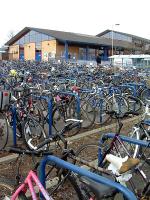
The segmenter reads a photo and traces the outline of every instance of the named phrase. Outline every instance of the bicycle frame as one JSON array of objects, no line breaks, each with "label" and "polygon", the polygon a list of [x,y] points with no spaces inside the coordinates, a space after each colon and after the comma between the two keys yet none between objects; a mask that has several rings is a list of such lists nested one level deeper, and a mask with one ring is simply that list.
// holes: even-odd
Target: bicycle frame
[{"label": "bicycle frame", "polygon": [[[149,143],[145,141],[137,140],[136,139],[125,136],[123,136],[118,133],[117,134],[111,133],[107,133],[109,134],[105,134],[100,141],[100,144],[103,144],[104,140],[107,140],[108,138],[112,138],[112,143],[111,141],[110,146],[102,156],[102,153],[101,148],[99,148],[98,153],[98,166],[102,167],[103,166],[103,162],[107,154],[109,154],[114,147],[117,151],[118,152],[120,151],[117,149],[117,145],[116,141],[117,142],[122,146],[124,150],[130,158],[130,154],[126,148],[125,144],[123,143],[126,142],[131,143],[137,145],[139,145],[147,147],[149,146]],[[143,191],[144,191],[147,186],[149,183],[150,182],[145,179],[147,179],[143,173],[139,168],[136,168],[136,169],[139,173],[144,181],[145,181],[146,185],[146,186]]]},{"label": "bicycle frame", "polygon": [[46,190],[45,190],[43,186],[39,180],[35,172],[31,170],[25,180],[24,183],[22,183],[12,196],[11,199],[12,200],[16,200],[20,193],[21,192],[23,192],[25,194],[27,191],[27,187],[29,187],[29,190],[31,194],[33,200],[38,200],[38,198],[37,198],[35,190],[32,182],[34,181],[34,182],[39,189],[41,193],[46,200],[53,200],[48,194]]}]

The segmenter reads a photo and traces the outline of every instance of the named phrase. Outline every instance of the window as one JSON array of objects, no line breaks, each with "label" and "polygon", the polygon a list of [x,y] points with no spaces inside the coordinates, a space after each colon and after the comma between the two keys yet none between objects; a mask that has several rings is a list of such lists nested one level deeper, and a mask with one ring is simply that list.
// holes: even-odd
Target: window
[{"label": "window", "polygon": [[46,40],[50,40],[54,39],[54,38],[45,34],[40,33],[35,31],[31,31],[17,41],[14,43],[19,45],[22,46],[25,44],[30,43],[36,43],[36,47],[39,48],[41,48],[41,42]]},{"label": "window", "polygon": [[[113,36],[114,40],[120,40],[130,42],[132,42],[132,37],[130,37],[126,35],[119,33],[113,32]],[[113,31],[109,32],[102,36],[102,37],[106,37],[107,38],[112,39],[112,32]]]}]

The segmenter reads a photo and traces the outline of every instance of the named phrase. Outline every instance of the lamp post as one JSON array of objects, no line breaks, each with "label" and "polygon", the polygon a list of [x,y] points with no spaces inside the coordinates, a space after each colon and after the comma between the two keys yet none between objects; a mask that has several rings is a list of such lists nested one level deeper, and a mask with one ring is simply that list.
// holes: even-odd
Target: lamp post
[{"label": "lamp post", "polygon": [[119,26],[121,24],[114,24],[112,27],[112,55],[113,57],[113,53],[114,41],[114,26]]}]

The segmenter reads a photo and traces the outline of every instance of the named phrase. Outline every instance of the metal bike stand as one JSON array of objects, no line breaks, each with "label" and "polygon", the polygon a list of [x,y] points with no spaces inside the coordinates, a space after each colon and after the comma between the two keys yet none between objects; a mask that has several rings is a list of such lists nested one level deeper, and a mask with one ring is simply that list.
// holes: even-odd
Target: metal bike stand
[{"label": "metal bike stand", "polygon": [[49,123],[48,136],[51,137],[52,135],[52,118],[53,104],[53,98],[51,97],[41,96],[37,96],[33,95],[33,97],[39,99],[40,100],[41,99],[45,99],[48,103],[48,110],[49,122],[48,125]]},{"label": "metal bike stand", "polygon": [[59,91],[55,91],[55,93],[60,94],[69,95],[70,96],[74,96],[76,100],[76,105],[77,105],[76,109],[77,115],[77,119],[81,120],[79,119],[81,119],[80,116],[81,118],[80,113],[80,99],[78,95],[74,93],[68,92]]},{"label": "metal bike stand", "polygon": [[[102,176],[100,176],[87,170],[72,164],[61,159],[55,156],[45,156],[40,163],[39,170],[40,177],[39,175],[39,177],[42,184],[45,188],[46,184],[45,181],[46,173],[45,169],[48,162],[50,162],[53,164],[55,164],[61,168],[64,168],[74,172],[82,176],[88,177],[89,178],[96,182],[109,186],[115,188],[122,193],[123,193],[124,197],[129,200],[137,200],[137,199],[133,193],[127,188],[120,184],[113,181]],[[40,199],[43,199],[42,194]]]},{"label": "metal bike stand", "polygon": [[13,123],[13,146],[15,147],[17,144],[16,129],[16,108],[13,104],[11,111],[12,109]]},{"label": "metal bike stand", "polygon": [[[149,143],[149,142],[141,140],[137,140],[137,139],[126,136],[120,135],[119,136],[121,139],[123,141],[137,145],[140,145],[141,146],[150,148]],[[115,137],[115,133],[106,133],[108,134],[104,134],[101,140],[101,143],[104,137],[106,139],[110,138],[114,138]]]}]

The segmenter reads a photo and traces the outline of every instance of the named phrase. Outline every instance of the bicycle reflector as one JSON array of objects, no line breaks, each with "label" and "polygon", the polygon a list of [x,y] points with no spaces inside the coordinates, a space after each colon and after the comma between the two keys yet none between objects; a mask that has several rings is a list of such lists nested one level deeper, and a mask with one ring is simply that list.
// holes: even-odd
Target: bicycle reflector
[{"label": "bicycle reflector", "polygon": [[9,93],[7,92],[3,92],[3,96],[6,96],[4,97],[9,96]]}]

